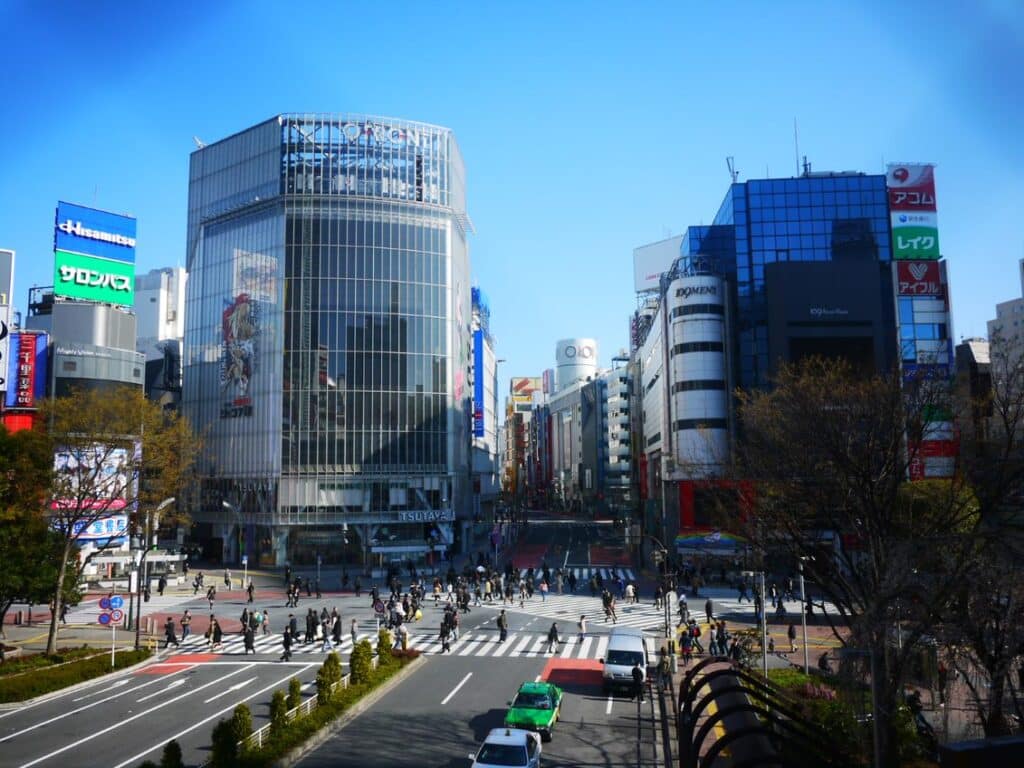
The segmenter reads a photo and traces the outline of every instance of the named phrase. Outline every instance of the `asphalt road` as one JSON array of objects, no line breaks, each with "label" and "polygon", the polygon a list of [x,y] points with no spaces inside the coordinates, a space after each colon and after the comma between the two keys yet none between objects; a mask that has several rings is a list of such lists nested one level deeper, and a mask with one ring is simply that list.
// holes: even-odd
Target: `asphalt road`
[{"label": "asphalt road", "polygon": [[[546,610],[535,598],[523,611],[509,610],[510,632],[518,646],[494,656],[487,644],[496,643],[495,606],[462,615],[462,639],[450,656],[434,656],[373,707],[303,761],[303,766],[465,766],[490,728],[501,726],[507,703],[521,682],[545,676],[566,689],[564,713],[551,744],[544,744],[543,765],[583,766],[644,765],[637,762],[637,706],[626,698],[601,695],[600,664],[593,658],[608,627],[592,625],[589,658],[572,647],[551,657],[537,649],[554,616],[531,616],[530,610]],[[240,702],[250,704],[255,728],[266,723],[272,692],[286,689],[289,679],[298,676],[307,696],[316,694],[312,684],[324,656],[318,645],[303,646],[289,663],[278,662],[280,634],[261,642],[261,654],[246,656],[229,641],[223,653],[207,653],[203,642],[164,654],[159,664],[95,681],[87,687],[17,709],[0,710],[0,765],[133,768],[146,759],[159,760],[161,748],[173,737],[182,745],[186,765],[198,765],[208,757],[211,728]],[[361,635],[375,637],[376,624],[368,596],[325,594],[322,600],[303,598],[298,609],[285,609],[282,589],[269,579],[257,591],[256,607],[271,609],[273,630],[280,631],[290,611],[301,618],[308,608],[339,608],[348,646],[349,620],[357,618]],[[594,535],[591,526],[532,525],[523,542],[532,548],[528,565],[589,565],[586,542]],[[189,591],[154,599],[143,606],[146,615],[179,617],[189,607],[197,633],[201,635],[210,612],[205,600]],[[218,595],[214,611],[228,631],[236,629],[245,600],[243,592]],[[435,637],[442,612],[428,601],[423,621],[413,625],[414,636]],[[575,634],[575,617],[557,615],[563,637]],[[653,737],[649,721],[643,737],[649,756]],[[91,622],[92,604],[80,608],[83,622]],[[349,648],[342,649],[345,663]]]}]

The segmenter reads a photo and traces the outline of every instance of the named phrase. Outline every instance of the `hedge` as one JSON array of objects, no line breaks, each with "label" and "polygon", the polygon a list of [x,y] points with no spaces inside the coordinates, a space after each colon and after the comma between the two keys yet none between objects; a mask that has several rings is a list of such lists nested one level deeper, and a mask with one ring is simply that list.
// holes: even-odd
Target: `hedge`
[{"label": "hedge", "polygon": [[109,653],[92,649],[93,656],[60,665],[36,670],[30,674],[11,676],[0,678],[0,703],[18,702],[103,676],[113,671],[132,666],[148,658],[151,652],[147,649],[118,652],[115,657],[115,664],[112,671]]},{"label": "hedge", "polygon": [[102,649],[87,646],[59,649],[56,654],[49,656],[44,653],[38,653],[16,657],[0,664],[0,677],[15,675],[25,672],[58,665],[100,653]]}]

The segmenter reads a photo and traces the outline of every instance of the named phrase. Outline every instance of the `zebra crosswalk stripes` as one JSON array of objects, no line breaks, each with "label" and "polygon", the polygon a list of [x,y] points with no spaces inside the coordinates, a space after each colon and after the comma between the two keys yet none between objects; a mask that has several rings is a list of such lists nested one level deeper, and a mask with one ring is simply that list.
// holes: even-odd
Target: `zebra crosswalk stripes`
[{"label": "zebra crosswalk stripes", "polygon": [[[525,602],[521,608],[517,600],[511,605],[502,606],[499,602],[481,607],[492,608],[503,608],[507,611],[521,613],[575,624],[581,615],[586,615],[591,623],[603,624],[605,616],[600,598],[577,594],[550,595],[543,600],[535,593],[533,598]],[[616,603],[617,626],[628,626],[643,629],[651,629],[664,626],[664,611],[660,608],[654,608],[651,602],[629,604],[621,602]],[[614,623],[610,620],[606,623],[610,626]]]},{"label": "zebra crosswalk stripes", "polygon": [[[602,659],[607,649],[608,635],[586,635],[581,642],[576,634],[562,638],[562,642],[550,653],[546,632],[510,632],[505,642],[498,642],[497,631],[484,632],[466,632],[450,644],[450,651],[444,653],[440,639],[436,633],[420,632],[409,636],[409,646],[426,655],[448,655],[465,657],[504,658],[533,658],[555,656],[565,659]],[[241,637],[232,635],[226,638],[219,648],[210,648],[204,637],[190,636],[176,649],[171,648],[171,653],[181,655],[213,653],[224,656],[245,655],[244,644]],[[257,654],[269,654],[280,655],[283,651],[280,634],[258,638],[255,647]],[[307,644],[301,643],[292,646],[292,655],[325,656],[322,640]],[[351,637],[344,637],[341,643],[332,647],[346,663],[353,647]],[[359,640],[369,639],[373,643],[377,639],[372,635],[360,635]]]},{"label": "zebra crosswalk stripes", "polygon": [[[599,575],[604,582],[613,582],[618,575],[627,583],[637,581],[634,569],[618,567],[591,567],[569,566],[562,571],[566,574],[573,572],[579,582],[586,583],[594,575]],[[525,579],[529,569],[520,567],[520,577]],[[537,567],[534,571],[535,580],[542,574],[541,568]],[[553,581],[556,569],[549,568]]]}]

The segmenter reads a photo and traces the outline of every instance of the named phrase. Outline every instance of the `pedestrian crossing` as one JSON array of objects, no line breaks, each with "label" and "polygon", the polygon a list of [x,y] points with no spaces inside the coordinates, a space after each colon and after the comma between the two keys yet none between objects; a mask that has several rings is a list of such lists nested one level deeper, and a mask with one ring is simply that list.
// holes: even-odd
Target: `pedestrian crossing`
[{"label": "pedestrian crossing", "polygon": [[[506,658],[531,658],[556,656],[567,659],[603,659],[610,639],[607,634],[588,634],[582,640],[574,633],[568,634],[550,651],[546,632],[510,632],[504,642],[498,642],[497,629],[489,631],[466,631],[456,640],[450,642],[450,651],[444,652],[438,633],[432,632],[409,633],[408,646],[425,655],[445,655],[465,657]],[[192,635],[177,648],[172,646],[170,652],[179,655],[216,654],[224,656],[243,656],[245,652],[242,637],[235,635],[227,636],[219,648],[211,648],[204,637]],[[281,635],[259,636],[254,644],[257,654],[283,654]],[[310,643],[297,643],[292,646],[292,655],[325,656],[327,652],[321,640]],[[352,638],[348,635],[339,645],[331,647],[345,659],[352,651]],[[376,646],[376,635],[360,634],[359,641],[366,639]]]},{"label": "pedestrian crossing", "polygon": [[[636,572],[632,569],[619,567],[596,567],[569,566],[563,569],[563,575],[567,578],[570,571],[574,574],[579,583],[586,585],[592,576],[598,575],[603,582],[614,582],[617,577],[621,577],[625,583],[637,582]],[[539,566],[534,569],[534,579],[538,581],[543,572]],[[519,572],[520,578],[526,579],[529,569],[520,567]],[[553,582],[555,581],[557,568],[548,568]]]}]

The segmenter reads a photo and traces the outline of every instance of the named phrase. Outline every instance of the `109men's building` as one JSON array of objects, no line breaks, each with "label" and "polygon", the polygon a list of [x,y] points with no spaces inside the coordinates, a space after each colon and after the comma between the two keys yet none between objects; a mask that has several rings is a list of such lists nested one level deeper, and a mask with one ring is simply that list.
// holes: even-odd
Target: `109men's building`
[{"label": "109men's building", "polygon": [[428,556],[457,544],[471,507],[469,370],[471,299],[463,162],[451,130],[411,121],[331,114],[285,114],[197,150],[191,157],[187,254],[188,280],[183,406],[192,423],[206,426],[202,488],[194,510],[193,539],[206,543],[210,556],[221,546],[225,561],[271,564],[361,563],[361,553],[373,552],[373,565]]}]

